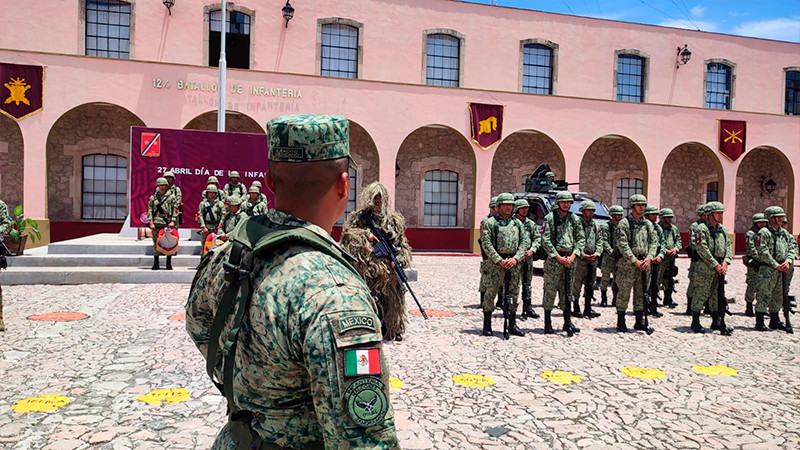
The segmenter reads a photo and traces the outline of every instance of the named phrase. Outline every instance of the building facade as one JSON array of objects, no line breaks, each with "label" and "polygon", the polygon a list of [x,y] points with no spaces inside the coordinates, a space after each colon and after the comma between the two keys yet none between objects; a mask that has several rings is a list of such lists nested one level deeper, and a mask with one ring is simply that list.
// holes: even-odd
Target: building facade
[{"label": "building facade", "polygon": [[[215,130],[218,89],[227,89],[227,132],[263,133],[267,120],[288,113],[338,113],[351,120],[351,150],[361,169],[354,176],[354,199],[365,185],[377,179],[388,186],[397,209],[407,218],[409,240],[418,249],[474,250],[478,225],[491,195],[520,190],[526,176],[541,163],[549,163],[558,178],[580,183],[576,188],[608,204],[625,203],[630,193],[643,192],[652,204],[675,209],[677,226],[686,231],[698,205],[714,198],[727,204],[724,224],[739,237],[750,227],[750,216],[772,204],[786,208],[791,231],[797,235],[800,216],[795,193],[800,177],[794,167],[800,159],[800,54],[799,44],[441,0],[371,0],[295,2],[291,20],[283,18],[284,0],[240,0],[229,6],[227,86],[216,86],[221,26],[220,2],[183,0],[168,9],[159,1],[78,0],[45,2],[4,0],[0,19],[0,62],[44,67],[43,110],[18,121],[0,114],[0,197],[11,205],[23,203],[27,217],[38,219],[46,242],[120,228],[127,213],[130,126]],[[503,140],[486,151],[471,140],[469,102],[503,105]],[[719,151],[720,120],[746,121],[745,152],[734,161]],[[692,53],[685,64],[680,55],[684,47]],[[10,91],[0,89],[0,104]]]}]

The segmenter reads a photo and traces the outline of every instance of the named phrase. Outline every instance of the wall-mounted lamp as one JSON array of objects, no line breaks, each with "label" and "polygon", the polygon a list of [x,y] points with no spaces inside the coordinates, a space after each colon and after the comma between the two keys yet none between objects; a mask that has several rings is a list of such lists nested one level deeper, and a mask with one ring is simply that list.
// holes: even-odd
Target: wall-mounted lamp
[{"label": "wall-mounted lamp", "polygon": [[163,0],[163,4],[167,7],[169,14],[170,16],[171,14],[171,7],[173,7],[175,3],[175,0]]},{"label": "wall-mounted lamp", "polygon": [[679,47],[677,48],[676,65],[676,69],[683,65],[687,64],[691,58],[692,52],[687,48],[688,46],[686,43],[683,48]]},{"label": "wall-mounted lamp", "polygon": [[770,195],[776,190],[777,184],[772,177],[772,173],[770,173],[761,177],[760,187],[762,192],[761,191],[761,196],[764,196],[764,194]]},{"label": "wall-mounted lamp", "polygon": [[285,26],[288,27],[288,23],[293,17],[295,9],[290,4],[289,0],[287,0],[286,4],[285,5],[282,9],[283,16],[285,20]]}]

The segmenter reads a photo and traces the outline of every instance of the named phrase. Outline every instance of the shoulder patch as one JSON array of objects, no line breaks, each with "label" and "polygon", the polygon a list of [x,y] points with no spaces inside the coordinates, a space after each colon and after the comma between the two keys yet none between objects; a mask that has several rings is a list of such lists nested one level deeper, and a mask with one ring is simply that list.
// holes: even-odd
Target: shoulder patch
[{"label": "shoulder patch", "polygon": [[375,348],[367,348],[349,349],[345,350],[345,376],[350,377],[370,375],[381,375],[381,363],[380,348]]},{"label": "shoulder patch", "polygon": [[545,221],[543,221],[541,226],[540,228],[540,232],[543,233],[546,229],[547,222]]},{"label": "shoulder patch", "polygon": [[701,234],[698,230],[695,234],[695,243],[699,243],[698,244],[701,242]]},{"label": "shoulder patch", "polygon": [[385,392],[385,385],[381,380],[375,377],[366,377],[358,379],[349,386],[344,394],[344,402],[347,408],[350,418],[358,425],[364,427],[370,427],[382,422],[388,410],[388,402]]},{"label": "shoulder patch", "polygon": [[339,319],[339,332],[342,333],[355,329],[367,329],[373,331],[378,331],[375,321],[375,317],[369,315],[356,314],[345,316]]},{"label": "shoulder patch", "polygon": [[617,228],[616,231],[616,238],[619,239],[620,237],[620,228]]},{"label": "shoulder patch", "polygon": [[756,245],[759,246],[760,246],[761,241],[761,237],[760,234],[756,236]]}]

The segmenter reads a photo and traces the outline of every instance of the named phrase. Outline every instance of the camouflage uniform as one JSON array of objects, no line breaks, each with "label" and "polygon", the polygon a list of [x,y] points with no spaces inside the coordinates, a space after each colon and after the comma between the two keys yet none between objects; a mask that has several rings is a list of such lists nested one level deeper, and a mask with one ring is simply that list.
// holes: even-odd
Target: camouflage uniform
[{"label": "camouflage uniform", "polygon": [[245,211],[248,216],[261,215],[265,214],[268,210],[266,201],[262,201],[261,198],[264,195],[260,193],[259,187],[251,186],[248,192],[248,197],[250,193],[257,193],[258,195],[255,201],[253,201],[248,198],[247,201],[243,204]]},{"label": "camouflage uniform", "polygon": [[227,198],[227,203],[232,206],[239,206],[239,208],[236,212],[228,211],[224,216],[220,224],[220,236],[224,236],[230,234],[241,221],[245,220],[248,216],[246,212],[241,208],[242,200],[239,196],[234,195]]},{"label": "camouflage uniform", "polygon": [[[574,301],[573,314],[576,317],[587,316],[589,319],[600,315],[591,311],[591,302],[593,295],[594,284],[596,279],[597,267],[604,250],[602,240],[601,229],[599,223],[593,219],[586,221],[583,217],[579,217],[585,240],[582,257],[576,259],[573,265],[574,269],[574,274],[571,291]],[[587,276],[589,279],[589,291],[584,292],[585,301],[583,315],[580,314],[580,309],[579,298],[583,287],[585,286]],[[594,202],[590,200],[584,200],[579,207],[579,211],[590,210],[597,210]],[[597,259],[590,261],[585,260],[583,256],[597,254]]]},{"label": "camouflage uniform", "polygon": [[257,202],[263,202],[268,210],[269,208],[269,203],[267,197],[262,192],[261,194],[262,189],[262,185],[261,182],[256,180],[251,184],[251,188],[255,186],[256,188],[257,186],[259,194]]},{"label": "camouflage uniform", "polygon": [[[758,251],[760,264],[758,275],[758,283],[756,312],[763,329],[763,318],[765,313],[769,312],[770,318],[769,328],[776,329],[785,329],[778,317],[783,301],[784,277],[782,273],[778,271],[777,267],[786,261],[792,261],[797,258],[797,241],[790,233],[781,227],[776,228],[772,222],[758,231],[756,245]],[[786,217],[783,208],[772,206],[765,210],[764,216],[768,219],[779,217]]]},{"label": "camouflage uniform", "polygon": [[[155,227],[152,231],[153,246],[156,257],[160,254],[156,244],[158,235],[161,229],[166,228],[170,222],[175,222],[177,218],[177,204],[176,199],[170,190],[168,189],[162,196],[158,191],[149,198],[147,218],[149,222],[153,222]],[[167,180],[162,177],[157,180],[157,186],[162,185],[168,185]]]},{"label": "camouflage uniform", "polygon": [[[178,186],[174,184],[175,176],[171,171],[166,171],[163,176],[167,180],[168,184],[168,191],[172,193],[173,196],[176,200],[176,207],[177,211],[176,216],[176,220],[175,222],[176,226],[180,226],[182,221],[182,212],[183,208],[182,197],[182,190]],[[172,177],[172,180],[168,179]]]},{"label": "camouflage uniform", "polygon": [[695,241],[695,233],[698,226],[706,221],[706,217],[706,204],[699,206],[697,210],[698,220],[691,224],[689,230],[689,240],[687,248],[690,258],[690,265],[688,271],[688,275],[689,283],[687,289],[687,315],[692,315],[692,310],[691,308],[694,289],[694,275],[696,264],[699,258],[695,251],[696,246]]},{"label": "camouflage uniform", "polygon": [[658,291],[660,287],[660,275],[665,264],[663,264],[666,251],[662,244],[664,237],[663,232],[663,228],[657,224],[657,217],[659,213],[658,207],[654,205],[647,205],[644,214],[645,219],[651,223],[653,227],[654,233],[651,237],[655,240],[656,250],[655,258],[659,258],[657,263],[654,258],[649,269],[648,288],[652,298],[648,305],[649,307],[649,314],[655,317],[663,317],[662,313],[658,312]]},{"label": "camouflage uniform", "polygon": [[7,207],[6,203],[0,200],[0,234],[9,234],[12,228],[13,222],[10,216],[8,207]]},{"label": "camouflage uniform", "polygon": [[[481,305],[482,307],[484,294],[486,290],[486,282],[487,278],[486,273],[486,266],[487,256],[483,248],[482,242],[480,238],[486,223],[489,218],[494,217],[491,212],[486,217],[481,220],[479,230],[478,244],[481,251],[482,260],[480,267],[480,272],[479,291],[481,299]],[[497,197],[491,197],[489,205],[490,210],[496,206]]]},{"label": "camouflage uniform", "polygon": [[[199,268],[186,305],[186,330],[204,357],[211,358],[216,377],[221,378],[223,364],[231,357],[234,366],[229,405],[239,411],[218,434],[213,449],[286,448],[399,448],[389,396],[389,369],[382,345],[376,306],[364,281],[338,258],[297,241],[289,241],[254,257],[249,279],[252,298],[243,317],[235,354],[209,353],[210,329],[227,284],[222,264],[231,258],[231,242],[210,252]],[[348,121],[340,116],[297,115],[275,118],[268,123],[270,161],[298,162],[336,159],[349,156]],[[265,235],[278,230],[296,230],[312,234],[345,259],[344,251],[322,228],[281,211],[273,210],[264,215],[247,219],[266,228]],[[350,375],[350,358],[356,350],[370,351],[369,363],[377,356],[377,374],[368,363],[370,374]],[[229,315],[216,346],[220,349],[234,323]],[[365,357],[353,360],[361,367]]]},{"label": "camouflage uniform", "polygon": [[[224,202],[226,197],[225,193],[226,192],[219,187],[219,182],[216,176],[209,176],[207,180],[207,185],[214,185],[218,189],[217,193],[217,197],[220,201]],[[207,199],[206,193],[205,189],[202,194],[202,198],[203,200]]]},{"label": "camouflage uniform", "polygon": [[[696,250],[700,258],[695,267],[694,280],[694,295],[692,299],[692,311],[699,313],[707,300],[713,316],[718,316],[714,313],[719,309],[717,291],[719,280],[719,274],[713,269],[718,265],[725,263],[731,264],[733,254],[731,241],[726,228],[720,222],[713,227],[709,221],[696,227],[694,239]],[[712,209],[709,213],[725,211],[720,202],[711,202]]]},{"label": "camouflage uniform", "polygon": [[[243,183],[239,182],[233,185],[233,181],[225,184],[223,189],[226,198],[235,195],[244,198],[247,196],[247,191]],[[240,178],[238,171],[231,171],[228,178]]]},{"label": "camouflage uniform", "polygon": [[[612,283],[613,303],[615,306],[618,288],[616,284],[616,280],[612,281],[611,279],[615,272],[618,259],[619,259],[619,251],[617,250],[616,231],[618,224],[614,224],[613,219],[602,225],[600,231],[603,248],[603,252],[601,260],[601,268],[602,276],[600,284],[601,298],[601,306],[607,306],[607,290],[610,283]],[[625,212],[622,207],[618,205],[613,205],[609,208],[609,212],[612,216],[617,214],[621,215]]]},{"label": "camouflage uniform", "polygon": [[534,254],[529,258],[525,256],[521,262],[521,276],[523,309],[521,319],[525,321],[528,317],[535,318],[540,317],[532,308],[532,296],[531,287],[533,272],[533,266],[534,256],[539,249],[541,244],[541,238],[538,225],[532,220],[526,216],[521,219],[517,213],[521,208],[529,208],[530,206],[527,200],[521,199],[515,201],[514,216],[523,223],[523,227],[531,242],[529,248],[525,251],[530,251]]},{"label": "camouflage uniform", "polygon": [[[213,233],[219,226],[226,212],[226,210],[223,202],[217,198],[212,201],[205,196],[209,192],[214,192],[218,194],[219,190],[213,185],[209,185],[204,192],[205,199],[201,201],[198,207],[198,223],[201,228],[207,228],[209,233]],[[205,241],[207,234],[203,234],[203,241]]]},{"label": "camouflage uniform", "polygon": [[678,305],[672,300],[672,295],[674,291],[674,279],[672,273],[667,273],[667,268],[671,271],[675,264],[677,258],[677,254],[671,258],[665,254],[668,250],[674,250],[679,251],[682,243],[679,229],[675,225],[671,223],[667,226],[663,218],[670,217],[674,217],[673,211],[669,208],[662,208],[659,213],[659,222],[656,228],[661,232],[661,246],[663,250],[664,260],[659,266],[658,279],[664,289],[664,300],[663,305],[672,308]]},{"label": "camouflage uniform", "polygon": [[[646,328],[643,321],[644,295],[649,283],[650,267],[646,271],[646,283],[642,283],[642,271],[635,266],[635,262],[646,259],[651,259],[655,257],[657,248],[653,223],[643,217],[637,220],[632,214],[620,221],[617,231],[618,248],[621,256],[618,262],[616,275],[619,288],[619,296],[617,300],[618,322],[618,330],[623,331],[627,330],[623,320],[633,291],[633,309],[636,315],[636,324],[634,328],[642,330]],[[640,194],[635,194],[628,200],[631,206],[638,204],[646,204],[646,198]]]},{"label": "camouflage uniform", "polygon": [[767,221],[763,213],[758,213],[753,215],[752,220],[752,227],[746,232],[745,237],[746,254],[743,258],[743,262],[747,268],[746,277],[746,288],[745,297],[746,307],[745,316],[754,317],[753,304],[757,291],[758,274],[760,265],[758,251],[756,244],[756,237],[760,229],[759,223],[766,225]]}]

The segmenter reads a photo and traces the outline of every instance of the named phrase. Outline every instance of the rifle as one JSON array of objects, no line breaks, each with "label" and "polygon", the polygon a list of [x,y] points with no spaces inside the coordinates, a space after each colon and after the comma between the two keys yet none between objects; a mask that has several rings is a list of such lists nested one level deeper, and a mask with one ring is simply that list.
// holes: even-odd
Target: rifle
[{"label": "rifle", "polygon": [[722,335],[729,336],[732,332],[732,328],[727,327],[724,323],[724,318],[726,314],[732,315],[728,309],[727,300],[725,294],[725,275],[719,275],[718,278],[717,299],[718,303],[718,314],[720,318],[720,330]]},{"label": "rifle", "polygon": [[397,247],[393,243],[394,239],[392,236],[388,236],[377,227],[369,210],[363,210],[358,216],[367,223],[373,235],[377,238],[377,242],[373,242],[373,251],[376,257],[388,257],[393,264],[395,272],[399,282],[407,289],[416,303],[423,317],[428,320],[428,317],[414,293],[409,284],[407,276],[405,272],[396,258],[398,251]]},{"label": "rifle", "polygon": [[503,324],[503,336],[504,340],[509,340],[509,334],[508,329],[509,319],[510,299],[508,294],[510,286],[511,271],[506,268],[504,278],[504,290],[505,294],[502,298],[501,303],[504,321]]},{"label": "rifle", "polygon": [[782,288],[783,300],[783,313],[785,321],[785,331],[790,334],[793,334],[793,330],[790,321],[790,315],[795,313],[792,308],[792,298],[788,294],[788,290],[789,288],[787,280],[788,273],[783,271],[782,276]]},{"label": "rifle", "polygon": [[659,271],[659,264],[651,263],[651,272],[650,293],[649,297],[650,302],[649,306],[654,317],[660,317],[657,315],[658,291],[659,281],[658,277]]},{"label": "rifle", "polygon": [[565,301],[565,307],[563,312],[565,321],[564,326],[567,328],[563,331],[566,331],[568,337],[572,337],[574,334],[573,328],[571,322],[571,310],[572,304],[571,285],[570,281],[571,277],[570,267],[564,266],[564,275],[565,283],[564,287]]},{"label": "rifle", "polygon": [[649,314],[649,302],[653,300],[650,297],[647,287],[647,274],[646,270],[641,270],[641,279],[643,295],[643,317],[645,332],[649,335],[653,333],[653,328],[649,327],[648,312]]}]

